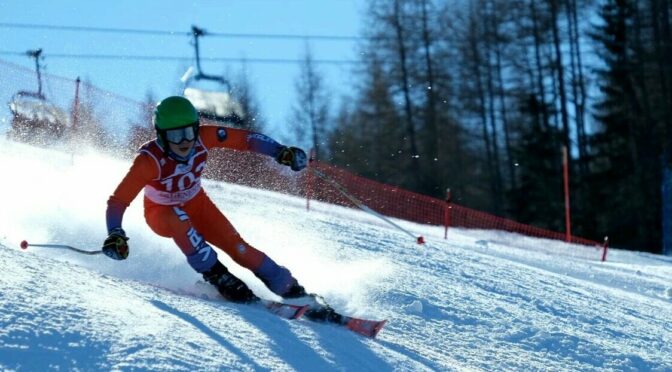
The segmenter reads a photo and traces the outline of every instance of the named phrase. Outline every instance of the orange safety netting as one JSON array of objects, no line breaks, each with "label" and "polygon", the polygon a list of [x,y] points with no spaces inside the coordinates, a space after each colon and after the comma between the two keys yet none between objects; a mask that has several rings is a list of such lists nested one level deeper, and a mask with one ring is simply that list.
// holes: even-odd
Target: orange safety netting
[{"label": "orange safety netting", "polygon": [[[427,224],[477,229],[488,229],[519,233],[527,236],[559,240],[566,240],[565,233],[551,231],[499,217],[442,200],[419,194],[396,187],[387,185],[354,175],[342,169],[314,161],[311,165],[344,187],[349,193],[368,207],[382,214],[406,220]],[[312,177],[308,182],[310,186],[309,196],[315,199],[331,203],[355,207],[354,203],[327,182],[317,177]],[[594,246],[599,244],[594,241],[574,236],[570,238],[572,243]]]}]

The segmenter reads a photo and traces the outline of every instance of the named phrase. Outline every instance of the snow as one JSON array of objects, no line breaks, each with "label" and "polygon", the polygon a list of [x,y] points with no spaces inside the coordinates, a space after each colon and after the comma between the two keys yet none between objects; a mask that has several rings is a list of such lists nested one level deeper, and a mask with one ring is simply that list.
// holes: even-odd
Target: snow
[{"label": "snow", "polygon": [[[70,244],[87,250],[99,247],[106,234],[104,220],[105,202],[130,163],[103,157],[90,150],[73,156],[0,140],[0,172],[3,176],[0,221],[0,369],[17,370],[126,370],[131,369],[172,370],[439,370],[635,370],[672,371],[672,258],[611,249],[608,262],[600,262],[600,250],[500,232],[451,229],[445,241],[442,228],[394,220],[403,227],[425,237],[428,246],[419,246],[405,234],[363,212],[312,202],[310,212],[305,211],[305,200],[230,184],[204,182],[210,195],[249,242],[292,270],[308,290],[320,293],[342,313],[390,321],[376,339],[368,339],[335,326],[281,319],[261,308],[218,301],[209,287],[204,287],[171,241],[154,235],[144,222],[139,198],[128,210],[123,224],[130,237],[131,253],[127,261],[114,261],[103,256],[87,256],[64,250],[31,247],[23,252],[18,242]],[[232,267],[258,294],[276,300],[249,272]],[[226,265],[233,265],[223,253],[219,257]]]}]

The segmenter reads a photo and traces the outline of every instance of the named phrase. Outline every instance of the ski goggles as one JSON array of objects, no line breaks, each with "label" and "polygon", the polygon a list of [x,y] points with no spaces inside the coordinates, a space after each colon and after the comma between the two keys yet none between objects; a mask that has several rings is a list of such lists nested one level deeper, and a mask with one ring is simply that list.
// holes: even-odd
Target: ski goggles
[{"label": "ski goggles", "polygon": [[188,141],[192,141],[196,139],[197,135],[197,127],[198,123],[194,123],[194,124],[186,127],[171,129],[165,131],[165,137],[168,142],[175,144],[179,144],[184,140]]}]

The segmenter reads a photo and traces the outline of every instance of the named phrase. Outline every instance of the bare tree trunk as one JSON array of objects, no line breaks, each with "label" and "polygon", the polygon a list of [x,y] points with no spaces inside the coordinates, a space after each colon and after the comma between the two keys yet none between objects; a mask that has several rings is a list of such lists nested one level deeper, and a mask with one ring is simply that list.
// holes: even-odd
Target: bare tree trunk
[{"label": "bare tree trunk", "polygon": [[530,0],[530,7],[532,16],[532,20],[534,37],[534,44],[535,57],[537,72],[537,86],[539,97],[541,104],[541,109],[543,122],[543,129],[548,131],[549,119],[549,115],[547,110],[545,86],[543,80],[544,72],[541,55],[541,46],[542,42],[540,32],[539,34],[538,17],[535,4],[536,0]]},{"label": "bare tree trunk", "polygon": [[578,18],[577,0],[569,0],[570,4],[568,11],[572,16],[572,20],[574,31],[574,50],[576,54],[577,82],[574,83],[578,86],[578,94],[579,94],[576,117],[577,115],[578,142],[580,161],[580,168],[583,176],[588,174],[587,156],[588,138],[586,131],[586,122],[585,117],[587,96],[583,70],[581,43]]},{"label": "bare tree trunk", "polygon": [[[646,76],[644,61],[638,59],[634,74],[633,89],[636,96],[632,99],[637,102],[637,96],[641,96],[639,107],[640,107],[638,129],[634,134],[633,142],[637,142],[636,153],[635,173],[639,183],[640,192],[636,199],[639,206],[644,206],[657,198],[652,193],[659,187],[648,187],[656,178],[652,175],[657,174],[659,161],[654,138],[662,133],[657,131],[658,126],[652,114],[650,94]],[[634,7],[635,33],[634,47],[636,55],[645,56],[642,35],[643,24],[637,3]],[[650,208],[637,208],[640,215],[639,234],[645,241],[648,233],[643,226],[654,226],[656,219]]]},{"label": "bare tree trunk", "polygon": [[[666,42],[663,38],[662,31],[661,29],[666,21],[662,16],[662,12],[660,4],[660,0],[650,0],[650,15],[652,19],[654,38],[655,51],[659,77],[658,81],[664,101],[668,101],[668,77],[666,73],[669,66],[666,68],[665,63],[664,50]],[[664,111],[667,111],[669,117],[669,107]]]},{"label": "bare tree trunk", "polygon": [[[552,19],[552,30],[554,43],[558,90],[560,97],[561,114],[563,134],[563,145],[567,147],[567,149],[571,149],[569,121],[569,117],[567,107],[567,100],[565,88],[563,60],[561,50],[561,42],[559,34],[558,19],[558,12],[559,14],[557,0],[549,0]],[[567,160],[571,163],[571,157]]]},{"label": "bare tree trunk", "polygon": [[[528,58],[525,58],[526,68],[526,72],[528,76],[527,89],[529,95],[533,96],[536,103],[539,103],[538,97],[537,84],[537,77],[535,73],[535,68],[532,63]],[[538,131],[542,128],[542,120],[541,109],[533,110],[534,118],[533,124]],[[528,96],[528,101],[532,104],[532,98]]]},{"label": "bare tree trunk", "polygon": [[500,104],[501,119],[504,132],[507,164],[509,182],[512,189],[516,189],[515,173],[515,169],[513,160],[509,126],[507,111],[507,106],[505,94],[505,90],[503,77],[500,44],[501,44],[499,36],[498,20],[496,16],[497,12],[496,12],[495,8],[491,17],[492,24],[492,31],[494,43],[495,60],[496,64],[496,71],[498,83],[498,93]]},{"label": "bare tree trunk", "polygon": [[[670,70],[672,67],[672,32],[670,24],[670,8],[672,5],[669,0],[664,2],[661,10],[662,30],[662,37],[664,48],[663,53],[666,60],[666,65],[667,85],[668,89],[672,86],[672,71]],[[668,98],[669,100],[668,109],[672,111],[672,94],[669,94],[669,89],[668,91]],[[672,127],[670,127],[668,122],[668,127],[670,138],[669,144],[672,148]],[[672,120],[672,115],[668,116],[668,120]]]},{"label": "bare tree trunk", "polygon": [[486,158],[491,194],[496,205],[499,205],[495,173],[495,169],[496,165],[494,160],[492,146],[488,129],[488,124],[486,103],[485,92],[482,81],[481,65],[481,61],[478,43],[480,39],[476,29],[476,16],[472,10],[470,17],[469,24],[469,47],[471,54],[471,66],[474,79],[476,83],[476,87],[479,103],[479,110],[483,139],[485,143]]},{"label": "bare tree trunk", "polygon": [[310,142],[315,151],[315,159],[323,159],[325,149],[322,147],[328,119],[328,98],[326,95],[326,90],[323,84],[323,79],[316,67],[310,49],[306,48],[305,58],[301,67],[301,74],[295,82],[295,86],[297,94],[297,104],[293,109],[293,125],[299,140],[306,140]]},{"label": "bare tree trunk", "polygon": [[317,117],[316,97],[315,96],[316,88],[314,78],[314,74],[312,60],[312,56],[307,54],[306,64],[307,94],[307,101],[306,99],[308,120],[309,121],[312,134],[312,142],[315,153],[315,158],[321,160],[321,150],[318,138]]},{"label": "bare tree trunk", "polygon": [[[492,45],[493,43],[491,30],[487,26],[489,20],[485,19],[486,30],[485,43],[485,50],[486,50],[484,63],[486,67],[487,91],[488,112],[491,129],[493,152],[493,156],[495,176],[495,213],[499,214],[501,207],[501,196],[503,188],[503,182],[500,167],[501,163],[499,157],[498,132],[497,123],[494,104],[496,99],[493,84],[493,69],[491,61]],[[485,17],[493,17],[490,14],[486,14]]]},{"label": "bare tree trunk", "polygon": [[672,33],[670,25],[670,18],[669,9],[672,4],[666,0],[651,0],[651,16],[653,19],[656,57],[657,61],[659,77],[659,82],[662,95],[662,101],[669,104],[663,105],[664,109],[664,113],[663,134],[665,139],[663,146],[665,150],[664,159],[668,164],[672,164],[672,94],[669,92],[672,87]]},{"label": "bare tree trunk", "polygon": [[407,52],[404,42],[405,35],[403,26],[401,22],[401,17],[400,0],[395,0],[394,7],[394,11],[393,26],[395,30],[397,46],[397,50],[399,58],[401,73],[402,90],[404,98],[404,108],[406,123],[406,131],[408,136],[409,148],[412,158],[412,169],[410,170],[416,181],[418,186],[422,185],[420,170],[420,165],[418,157],[418,151],[412,104],[410,96],[409,77],[408,69]]},{"label": "bare tree trunk", "polygon": [[431,155],[429,161],[431,172],[438,181],[430,185],[434,191],[440,191],[436,188],[443,184],[442,179],[443,172],[437,168],[434,159],[439,159],[439,151],[441,148],[441,135],[439,134],[438,127],[436,109],[436,102],[435,85],[433,69],[433,63],[431,55],[431,49],[432,43],[429,30],[427,8],[427,0],[422,0],[422,33],[426,72],[426,77],[427,89],[425,89],[427,102],[427,109],[425,125],[429,132],[429,148],[427,152]]},{"label": "bare tree trunk", "polygon": [[579,172],[582,178],[586,173],[587,169],[585,166],[585,156],[583,143],[584,135],[584,127],[580,104],[581,100],[579,96],[578,77],[577,57],[578,37],[577,30],[572,13],[572,0],[565,0],[568,36],[570,51],[570,69],[571,79],[572,101],[574,105],[575,117],[575,124],[577,136],[577,146],[579,154],[578,162],[579,166]]}]

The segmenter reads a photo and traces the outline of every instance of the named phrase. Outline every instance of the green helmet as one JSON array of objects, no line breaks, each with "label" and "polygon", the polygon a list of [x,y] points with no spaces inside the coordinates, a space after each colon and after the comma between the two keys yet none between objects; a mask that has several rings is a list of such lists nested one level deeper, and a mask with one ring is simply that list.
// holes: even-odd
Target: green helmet
[{"label": "green helmet", "polygon": [[198,112],[191,102],[186,98],[179,96],[172,96],[166,98],[159,103],[154,111],[154,125],[157,131],[163,131],[198,124],[199,118]]}]

